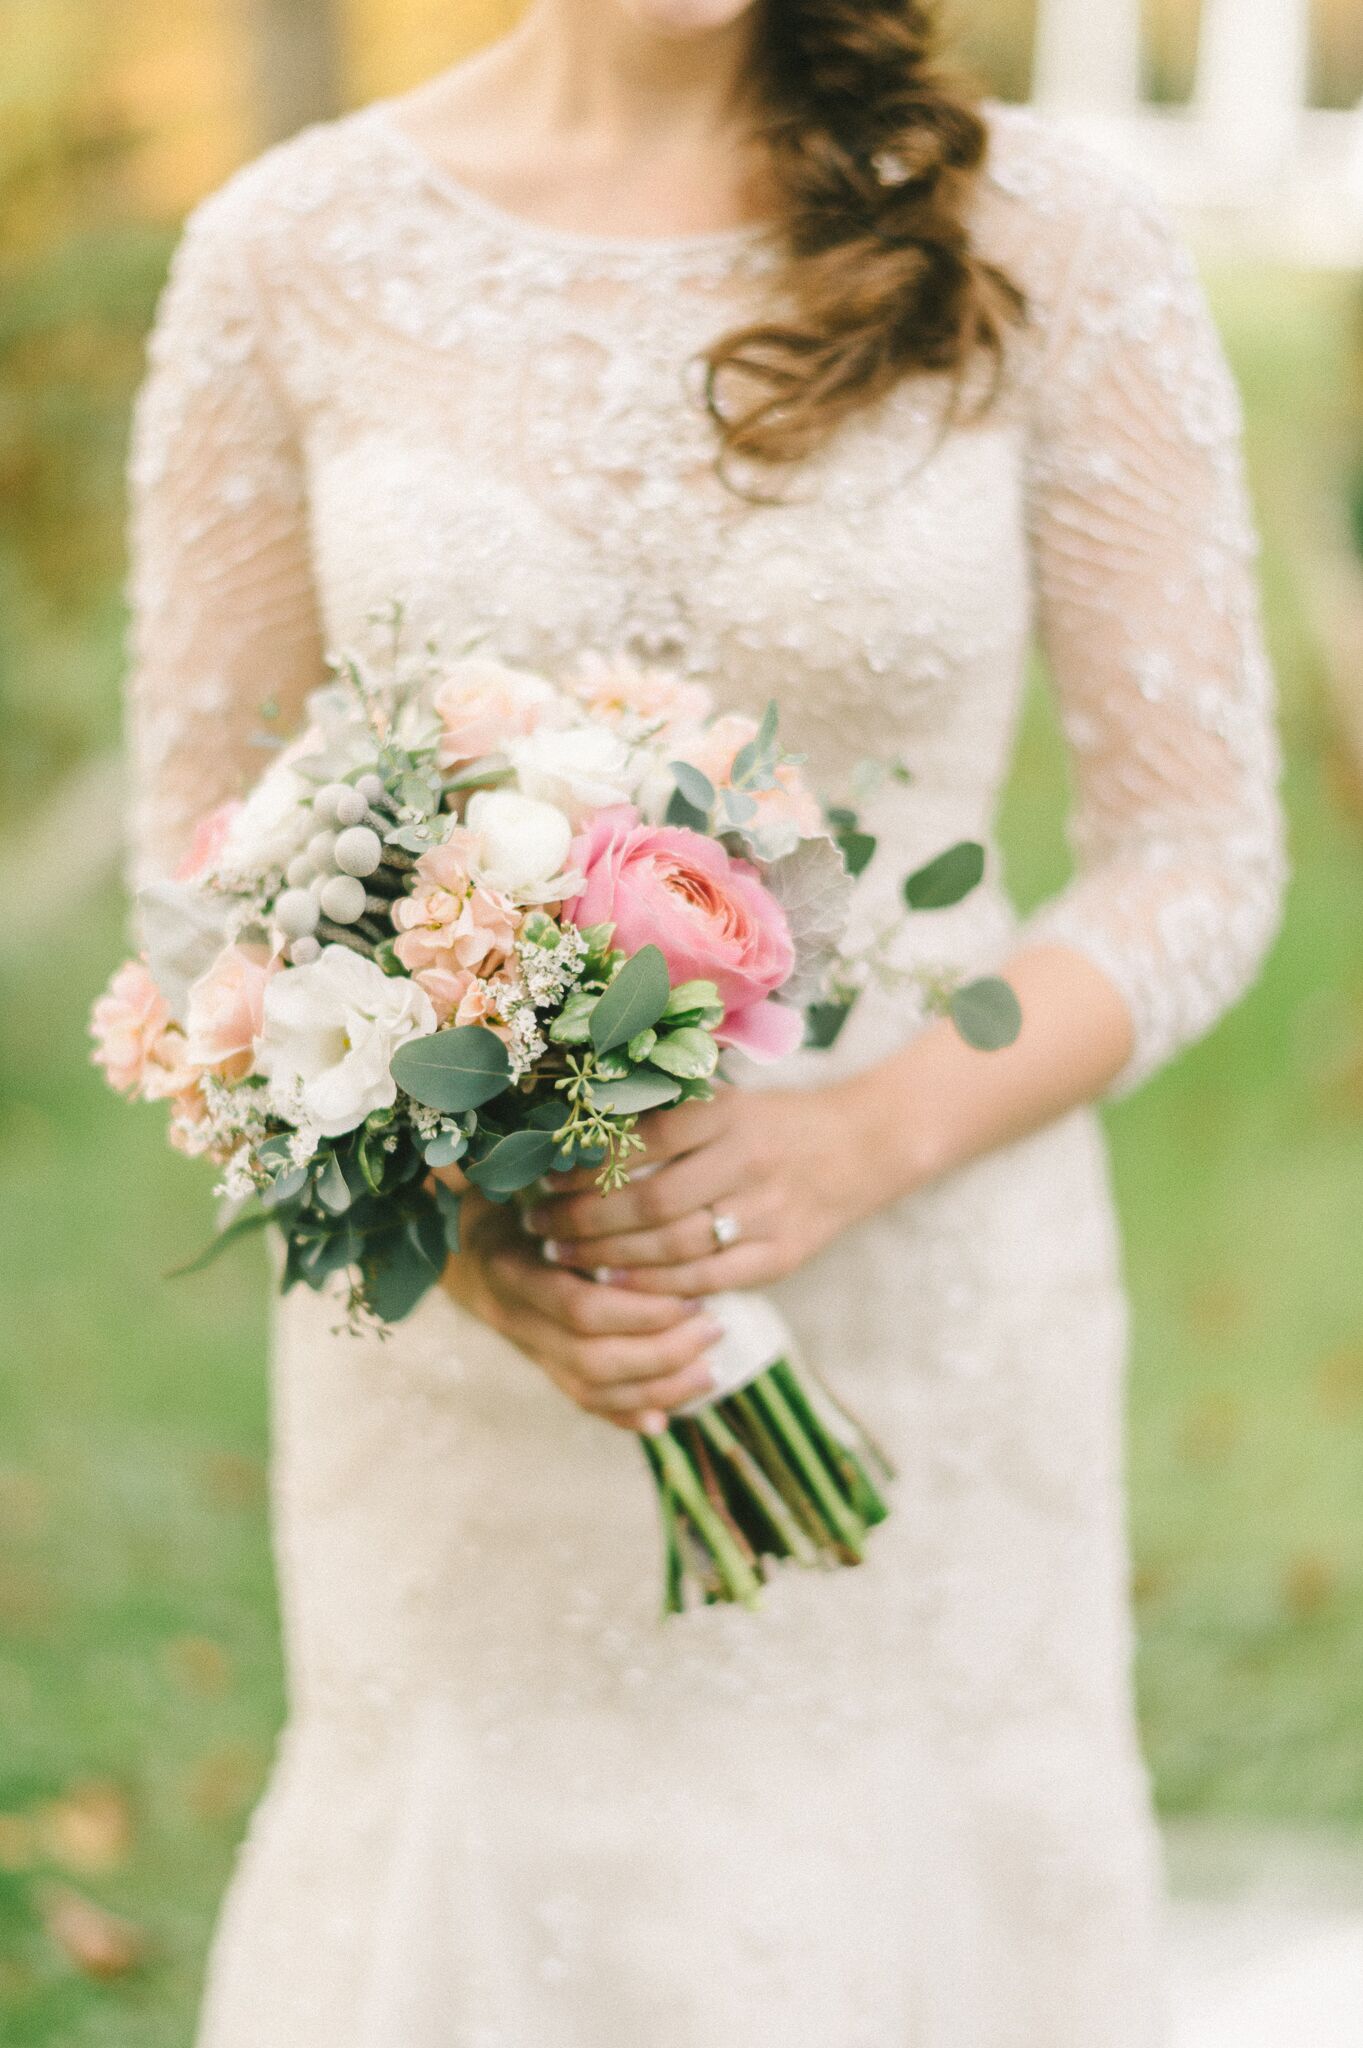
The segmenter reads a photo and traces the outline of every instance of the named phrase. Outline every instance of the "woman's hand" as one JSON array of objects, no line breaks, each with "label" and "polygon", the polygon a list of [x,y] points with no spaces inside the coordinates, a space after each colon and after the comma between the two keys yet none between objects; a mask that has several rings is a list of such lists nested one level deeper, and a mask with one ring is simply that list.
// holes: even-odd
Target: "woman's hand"
[{"label": "woman's hand", "polygon": [[[672,1299],[761,1286],[792,1272],[883,1199],[871,1192],[865,1152],[872,1141],[861,1125],[854,1091],[837,1086],[807,1091],[748,1092],[725,1087],[711,1101],[687,1103],[640,1120],[651,1171],[606,1196],[596,1191],[590,1171],[552,1184],[565,1190],[535,1204],[526,1219],[546,1241],[546,1255],[560,1268],[607,1272],[613,1287]],[[718,1241],[715,1218],[732,1219],[738,1235],[729,1247]]]},{"label": "woman's hand", "polygon": [[[622,1428],[654,1434],[666,1426],[668,1412],[702,1397],[714,1383],[705,1357],[720,1327],[693,1304],[663,1290],[647,1298],[545,1263],[539,1241],[526,1235],[514,1208],[493,1205],[471,1190],[463,1193],[460,1253],[448,1262],[443,1284],[454,1299],[525,1353],[572,1401]],[[440,1176],[464,1191],[462,1177],[452,1170]]]}]

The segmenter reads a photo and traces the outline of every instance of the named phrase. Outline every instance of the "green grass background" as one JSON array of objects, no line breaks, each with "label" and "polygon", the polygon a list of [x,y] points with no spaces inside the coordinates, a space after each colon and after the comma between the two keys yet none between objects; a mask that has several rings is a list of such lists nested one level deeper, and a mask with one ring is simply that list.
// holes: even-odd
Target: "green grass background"
[{"label": "green grass background", "polygon": [[[282,1703],[266,1525],[263,1272],[246,1250],[196,1280],[166,1286],[161,1271],[208,1229],[207,1174],[165,1152],[159,1118],[108,1097],[85,1061],[84,1010],[122,950],[122,905],[108,886],[22,947],[0,937],[0,1720],[0,2041],[23,2048],[185,2048],[212,1911],[268,1758]],[[1142,1716],[1163,1807],[1170,1813],[1363,1826],[1363,1541],[1363,1288],[1358,1247],[1363,1195],[1363,806],[1329,716],[1318,649],[1299,592],[1296,507],[1327,473],[1340,441],[1352,302],[1342,282],[1256,273],[1225,281],[1217,295],[1249,406],[1253,471],[1266,533],[1265,586],[1283,694],[1295,875],[1286,930],[1259,989],[1215,1036],[1109,1116],[1135,1309],[1131,1449]],[[17,556],[0,551],[0,589],[11,593],[0,631],[0,729],[30,768],[7,784],[12,824],[29,792],[114,735],[119,610],[106,584],[83,609],[51,604]],[[1063,875],[1064,768],[1042,693],[1028,710],[1004,834],[1017,894],[1030,903]],[[148,1962],[108,1985],[80,1976],[43,1927],[51,1882],[68,1881],[147,1931]],[[43,1819],[84,1780],[110,1780],[130,1802],[132,1844],[106,1871],[71,1864]]]}]

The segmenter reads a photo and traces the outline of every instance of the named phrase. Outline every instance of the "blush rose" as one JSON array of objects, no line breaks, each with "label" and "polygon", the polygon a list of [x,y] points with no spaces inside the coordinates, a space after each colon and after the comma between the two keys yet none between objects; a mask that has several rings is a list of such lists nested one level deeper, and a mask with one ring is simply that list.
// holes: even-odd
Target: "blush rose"
[{"label": "blush rose", "polygon": [[579,926],[613,923],[616,944],[630,955],[651,942],[662,951],[673,985],[697,978],[714,982],[726,1010],[716,1037],[763,1062],[793,1053],[804,1035],[801,1014],[770,1000],[793,973],[794,949],[786,916],[750,864],[733,857],[717,842],[687,829],[643,824],[633,806],[619,806],[600,813],[572,845],[569,864],[586,877],[582,893],[565,905],[564,915]]}]

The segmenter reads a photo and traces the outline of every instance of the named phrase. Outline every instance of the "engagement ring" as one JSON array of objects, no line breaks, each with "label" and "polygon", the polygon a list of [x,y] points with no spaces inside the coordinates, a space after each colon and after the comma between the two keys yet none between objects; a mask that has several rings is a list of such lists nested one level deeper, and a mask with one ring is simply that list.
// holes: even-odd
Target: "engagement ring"
[{"label": "engagement ring", "polygon": [[709,1209],[712,1234],[716,1247],[720,1249],[730,1247],[738,1241],[741,1235],[741,1226],[737,1218],[730,1213]]}]

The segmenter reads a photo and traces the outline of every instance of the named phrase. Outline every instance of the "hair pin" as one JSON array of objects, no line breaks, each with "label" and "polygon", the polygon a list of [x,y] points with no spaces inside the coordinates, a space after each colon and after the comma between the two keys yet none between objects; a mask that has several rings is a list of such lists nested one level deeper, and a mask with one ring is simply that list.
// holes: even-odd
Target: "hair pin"
[{"label": "hair pin", "polygon": [[879,185],[889,188],[900,186],[908,182],[913,174],[902,155],[891,149],[883,149],[876,152],[870,160],[872,170]]}]

